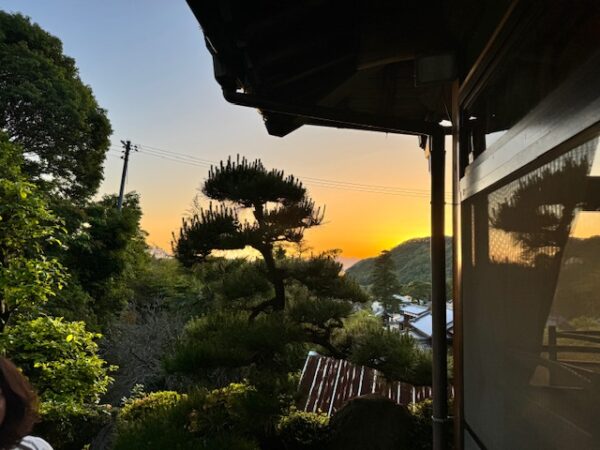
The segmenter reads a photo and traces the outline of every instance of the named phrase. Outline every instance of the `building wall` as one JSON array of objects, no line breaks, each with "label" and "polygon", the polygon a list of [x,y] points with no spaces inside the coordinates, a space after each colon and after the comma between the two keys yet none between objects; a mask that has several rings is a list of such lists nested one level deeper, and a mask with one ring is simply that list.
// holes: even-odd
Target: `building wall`
[{"label": "building wall", "polygon": [[600,449],[600,432],[594,420],[600,412],[600,93],[600,7],[591,2],[556,2],[546,10],[524,9],[509,22],[511,35],[488,48],[495,52],[476,86],[464,86],[461,98],[460,160],[460,200],[461,284],[462,362],[464,447],[494,449]]}]

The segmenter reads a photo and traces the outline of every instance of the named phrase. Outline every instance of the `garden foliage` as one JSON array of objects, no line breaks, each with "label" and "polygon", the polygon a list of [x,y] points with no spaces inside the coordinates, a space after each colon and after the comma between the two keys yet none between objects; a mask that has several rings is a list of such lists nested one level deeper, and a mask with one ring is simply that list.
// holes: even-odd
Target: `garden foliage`
[{"label": "garden foliage", "polygon": [[57,259],[48,255],[47,248],[51,246],[60,246],[61,223],[49,209],[47,203],[34,185],[26,180],[21,171],[22,158],[18,147],[8,141],[7,136],[0,131],[0,331],[15,318],[36,315],[42,306],[62,288],[66,278],[63,268]]},{"label": "garden foliage", "polygon": [[0,336],[0,347],[3,353],[13,360],[26,374],[42,399],[40,404],[41,422],[35,430],[51,441],[56,449],[79,450],[83,445],[88,444],[101,428],[111,420],[110,407],[99,404],[100,398],[106,391],[112,379],[110,374],[117,368],[109,366],[99,357],[97,340],[102,336],[86,331],[84,322],[68,322],[58,318],[42,316],[32,320],[23,319],[7,327]]},{"label": "garden foliage", "polygon": [[309,412],[303,411],[292,407],[288,414],[281,417],[277,425],[277,434],[285,450],[321,450],[327,447],[329,439],[329,418],[326,414]]}]

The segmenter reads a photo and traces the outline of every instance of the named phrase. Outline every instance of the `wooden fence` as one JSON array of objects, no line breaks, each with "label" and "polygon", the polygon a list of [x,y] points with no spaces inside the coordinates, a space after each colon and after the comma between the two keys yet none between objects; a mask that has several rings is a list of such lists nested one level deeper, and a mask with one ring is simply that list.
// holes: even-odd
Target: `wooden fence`
[{"label": "wooden fence", "polygon": [[[364,366],[359,366],[344,360],[340,360],[311,353],[306,360],[299,385],[300,399],[297,407],[310,412],[322,412],[331,416],[348,401],[362,395],[376,393],[384,396],[401,405],[408,405],[431,397],[432,389],[428,386],[417,387],[407,383],[387,381],[378,371]],[[453,396],[453,388],[449,389]]]}]

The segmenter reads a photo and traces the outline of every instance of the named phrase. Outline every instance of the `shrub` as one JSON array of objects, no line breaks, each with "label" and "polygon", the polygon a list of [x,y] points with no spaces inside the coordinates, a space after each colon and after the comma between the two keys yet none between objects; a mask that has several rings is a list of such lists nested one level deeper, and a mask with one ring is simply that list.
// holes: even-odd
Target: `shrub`
[{"label": "shrub", "polygon": [[195,406],[189,417],[189,430],[200,435],[215,435],[232,432],[243,435],[258,435],[263,434],[269,423],[277,414],[277,406],[270,396],[261,395],[254,387],[244,383],[231,383],[230,385],[204,393],[198,393],[194,402]]},{"label": "shrub", "polygon": [[153,409],[153,413],[145,415],[138,420],[132,420],[121,423],[115,445],[114,450],[146,450],[150,448],[166,448],[212,450],[260,450],[253,433],[262,428],[262,422],[260,409],[261,403],[256,397],[257,393],[254,388],[245,384],[233,384],[224,388],[211,391],[201,390],[181,398],[171,407]]},{"label": "shrub", "polygon": [[21,321],[5,328],[4,332],[0,337],[0,348],[27,376],[40,395],[42,402],[52,402],[78,405],[97,403],[106,390],[112,379],[108,374],[117,368],[106,364],[98,355],[98,346],[96,342],[102,335],[88,332],[83,322],[68,322],[61,319],[42,316],[30,321]]},{"label": "shrub", "polygon": [[184,394],[180,394],[174,391],[160,391],[149,393],[137,398],[133,398],[126,401],[122,409],[120,410],[118,418],[120,423],[129,423],[140,422],[150,415],[154,413],[158,410],[170,409],[182,400],[188,397]]},{"label": "shrub", "polygon": [[[433,402],[430,398],[410,405],[409,408],[413,421],[410,431],[410,435],[414,450],[428,450],[432,448],[433,443],[432,439],[433,433],[432,423],[433,407]],[[446,425],[446,440],[449,444],[449,449],[453,449],[453,425],[452,421],[448,421]],[[449,411],[452,411],[452,399],[448,405]]]},{"label": "shrub", "polygon": [[432,421],[433,405],[431,399],[427,399],[420,402],[409,405],[409,410],[413,418],[413,423],[411,429],[410,428],[411,440],[415,450],[427,450],[432,448]]},{"label": "shrub", "polygon": [[61,319],[43,316],[29,321],[23,320],[6,327],[0,338],[0,349],[22,369],[38,392],[41,400],[41,423],[36,427],[36,432],[46,437],[57,450],[79,450],[93,438],[103,426],[110,422],[110,410],[106,407],[97,405],[101,395],[105,393],[112,379],[108,374],[116,368],[105,365],[105,361],[97,355],[98,348],[96,341],[101,335],[88,332],[83,322],[68,322]]},{"label": "shrub", "polygon": [[41,404],[41,422],[35,426],[34,434],[42,436],[58,450],[81,450],[85,445],[89,444],[100,431],[104,427],[111,423],[111,409],[109,405],[82,404],[48,401]]},{"label": "shrub", "polygon": [[169,448],[184,450],[201,448],[201,441],[191,434],[187,428],[187,418],[191,408],[185,402],[181,402],[169,409],[160,408],[139,421],[119,421],[115,441],[114,450],[141,450]]},{"label": "shrub", "polygon": [[286,450],[322,450],[327,444],[329,433],[328,427],[329,421],[329,417],[325,414],[307,412],[293,409],[287,414],[281,417],[277,427],[277,433],[283,445]]}]

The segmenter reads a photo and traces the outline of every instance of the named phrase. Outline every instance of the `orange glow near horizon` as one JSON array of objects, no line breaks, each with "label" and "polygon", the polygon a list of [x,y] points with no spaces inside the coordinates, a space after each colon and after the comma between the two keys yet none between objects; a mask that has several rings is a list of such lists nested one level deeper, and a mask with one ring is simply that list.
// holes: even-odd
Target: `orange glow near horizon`
[{"label": "orange glow near horizon", "polygon": [[[298,160],[298,152],[293,147],[289,153],[279,152],[275,155],[258,155],[268,168],[279,168],[298,177],[306,185],[309,194],[318,206],[325,207],[325,220],[323,224],[307,231],[305,235],[307,247],[314,253],[335,249],[341,250],[341,260],[346,262],[374,256],[409,239],[430,236],[429,174],[426,161],[414,138],[403,136],[387,136],[375,133],[309,128],[303,133],[311,138],[318,134],[326,147],[329,143],[329,162],[318,153],[319,143],[315,138],[315,147],[304,149],[306,159],[314,158],[319,164]],[[171,234],[178,232],[182,216],[186,214],[208,169],[194,169],[194,178],[183,176],[173,179],[165,171],[172,170],[176,173],[189,169],[158,162],[161,179],[169,178],[170,183],[162,185],[145,181],[154,178],[147,170],[143,180],[133,181],[146,185],[142,197],[143,217],[142,226],[148,233],[147,242],[170,251]],[[370,185],[412,189],[405,194],[372,192],[315,184],[302,176]],[[363,146],[357,161],[340,155],[349,148]],[[447,207],[446,233],[451,235],[451,208]],[[300,136],[286,138],[295,148],[302,133],[297,132]],[[287,144],[286,139],[270,141],[278,145]],[[165,189],[177,191],[177,194],[166,195]],[[332,139],[339,141],[332,145]]]},{"label": "orange glow near horizon", "polygon": [[[189,154],[210,155],[210,161],[219,161],[237,153],[250,159],[260,158],[267,168],[276,168],[296,176],[304,183],[317,206],[326,207],[324,224],[306,231],[306,245],[315,253],[336,249],[341,250],[340,259],[348,264],[358,259],[374,256],[409,239],[428,236],[430,232],[429,174],[426,160],[414,137],[360,131],[305,127],[282,139],[268,136],[261,120],[255,120],[247,136],[239,136],[227,145],[232,136],[225,133],[219,137],[220,151],[185,151]],[[140,191],[143,211],[142,227],[148,234],[147,243],[170,251],[173,232],[178,233],[182,216],[187,214],[202,182],[208,171],[208,167],[194,167],[154,158],[141,152],[134,155],[128,182],[128,189]],[[113,158],[107,161],[107,179],[104,185],[117,184],[121,161]],[[261,119],[255,111],[234,106],[230,114],[252,115],[252,119]],[[365,192],[355,184],[401,189],[393,194],[383,192],[387,189],[366,188],[372,192]],[[451,235],[451,209],[447,207],[446,233]],[[342,186],[324,183],[320,180],[354,184]],[[228,147],[239,149],[242,141],[244,150],[226,152]],[[450,161],[446,161],[449,175]],[[164,144],[167,149],[175,146]],[[450,191],[449,182],[445,191]]]},{"label": "orange glow near horizon", "polygon": [[600,212],[594,211],[581,211],[576,216],[571,233],[571,237],[583,239],[600,235]]}]

